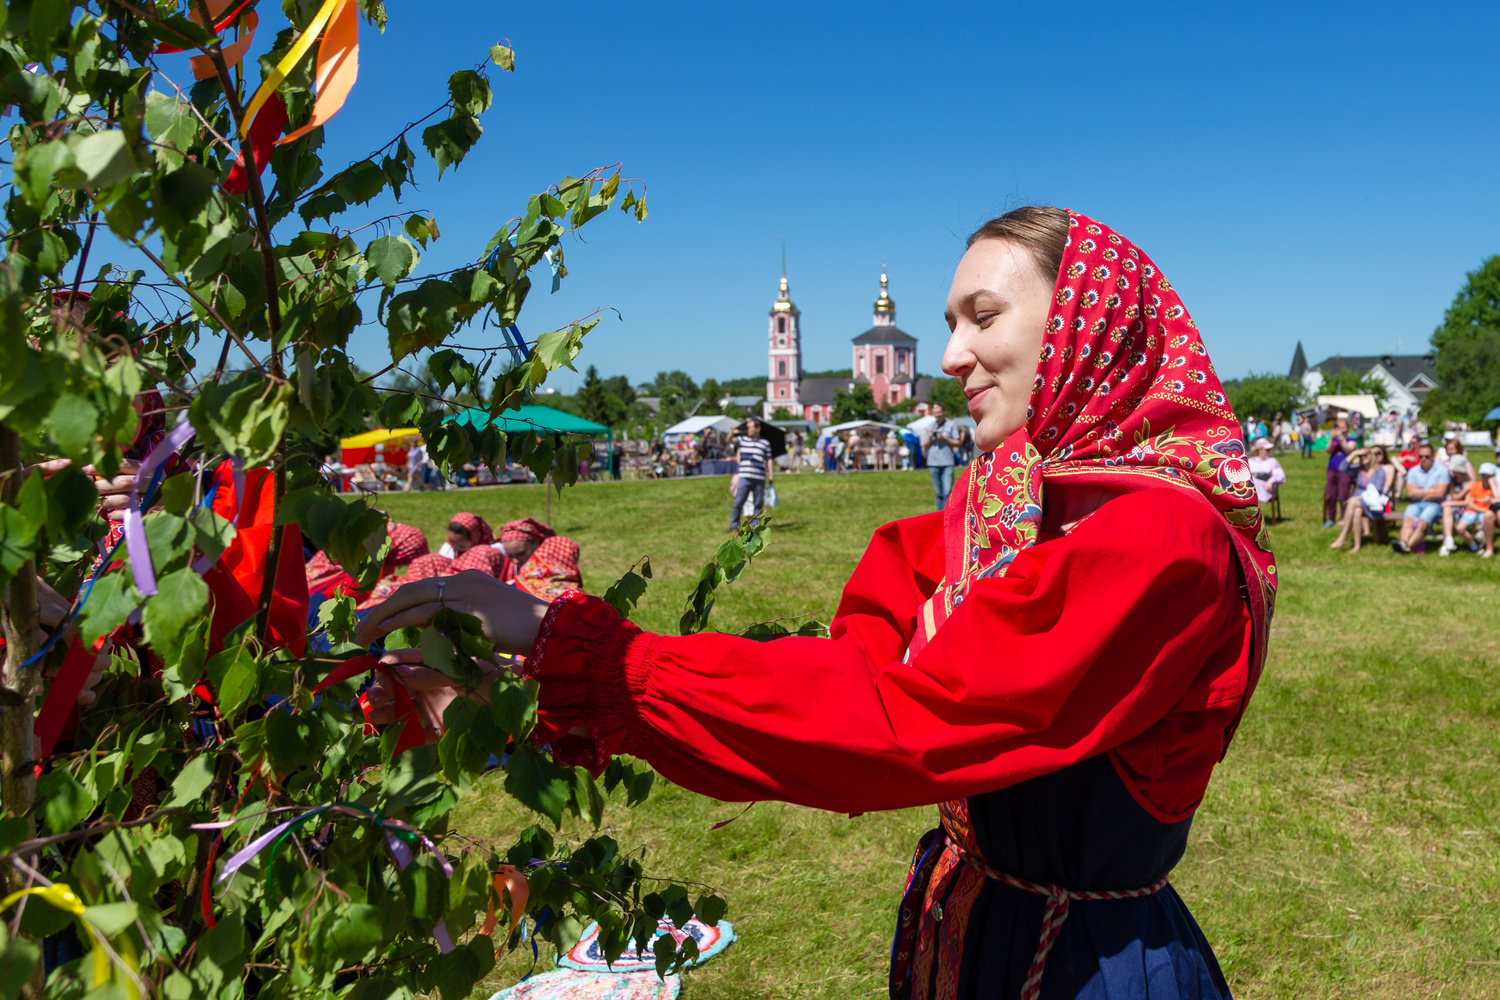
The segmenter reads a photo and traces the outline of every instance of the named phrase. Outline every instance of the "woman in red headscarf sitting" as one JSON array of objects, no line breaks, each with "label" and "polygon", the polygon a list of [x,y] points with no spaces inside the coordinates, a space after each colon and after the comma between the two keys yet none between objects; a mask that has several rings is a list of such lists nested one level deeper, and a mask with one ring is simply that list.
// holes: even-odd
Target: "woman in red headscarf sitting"
[{"label": "woman in red headscarf sitting", "polygon": [[403,579],[397,571],[411,565],[417,558],[428,555],[429,547],[425,534],[414,526],[388,520],[386,527],[390,540],[390,546],[382,566],[381,576],[373,590],[360,594],[356,581],[346,573],[342,566],[323,552],[316,552],[306,565],[307,585],[314,613],[322,598],[353,595],[358,599],[357,610],[366,610],[383,600],[398,587]]},{"label": "woman in red headscarf sitting", "polygon": [[1209,946],[1167,877],[1180,858],[1215,764],[1225,754],[1261,672],[1276,577],[1241,436],[1193,320],[1149,256],[1094,219],[1049,208],[1020,208],[979,228],[956,269],[946,308],[951,334],[942,366],[964,389],[982,455],[961,474],[946,509],[880,527],[845,590],[828,638],[790,637],[766,644],[725,634],[659,635],[644,632],[596,598],[566,593],[551,604],[470,573],[447,581],[442,603],[434,585],[408,586],[362,624],[363,641],[430,617],[441,604],[477,615],[501,652],[527,655],[526,671],[540,680],[541,719],[532,737],[563,761],[601,768],[617,752],[641,756],[675,783],[724,800],[782,800],[849,813],[938,803],[940,825],[919,842],[897,917],[889,990],[895,998],[1226,998],[1230,992]]},{"label": "woman in red headscarf sitting", "polygon": [[509,522],[501,530],[501,543],[507,554],[518,568],[514,581],[517,586],[536,597],[550,602],[562,594],[583,589],[579,565],[580,549],[575,541],[559,535],[533,517]]}]

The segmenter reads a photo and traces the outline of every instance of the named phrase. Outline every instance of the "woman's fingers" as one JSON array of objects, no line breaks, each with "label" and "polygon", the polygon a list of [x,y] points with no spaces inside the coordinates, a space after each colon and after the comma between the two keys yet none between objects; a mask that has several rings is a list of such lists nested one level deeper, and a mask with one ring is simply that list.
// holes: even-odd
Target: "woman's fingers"
[{"label": "woman's fingers", "polygon": [[435,602],[418,603],[402,608],[389,608],[393,601],[405,591],[404,586],[375,609],[360,625],[356,631],[355,640],[359,645],[367,646],[380,637],[403,627],[426,625],[442,606]]},{"label": "woman's fingers", "polygon": [[436,580],[445,578],[435,578],[403,585],[373,609],[356,630],[356,641],[363,646],[398,627],[388,625],[389,620],[401,613],[418,606],[433,605],[435,614],[439,592]]},{"label": "woman's fingers", "polygon": [[72,460],[64,458],[45,461],[28,467],[28,471],[40,471],[44,476],[48,476],[72,464]]}]

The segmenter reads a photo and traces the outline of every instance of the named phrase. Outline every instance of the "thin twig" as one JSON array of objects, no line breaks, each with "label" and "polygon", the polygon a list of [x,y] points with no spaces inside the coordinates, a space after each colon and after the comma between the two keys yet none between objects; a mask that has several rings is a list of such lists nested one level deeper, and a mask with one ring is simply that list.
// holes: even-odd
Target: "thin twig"
[{"label": "thin twig", "polygon": [[[211,305],[189,287],[174,276],[161,259],[157,256],[138,239],[132,238],[131,242],[155,264],[159,267],[162,271],[174,284],[197,302],[221,327],[230,338],[234,341],[261,372],[270,376],[276,381],[285,381],[278,376],[271,375],[234,330]],[[270,297],[275,298],[274,288]]]}]

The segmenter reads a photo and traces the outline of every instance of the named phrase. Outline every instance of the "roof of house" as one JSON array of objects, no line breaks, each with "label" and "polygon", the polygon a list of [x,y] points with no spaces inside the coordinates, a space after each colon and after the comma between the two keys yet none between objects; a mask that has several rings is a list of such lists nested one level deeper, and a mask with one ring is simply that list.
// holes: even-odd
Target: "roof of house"
[{"label": "roof of house", "polygon": [[1296,347],[1289,372],[1289,379],[1295,382],[1300,382],[1308,368],[1303,346],[1299,340]]},{"label": "roof of house", "polygon": [[798,401],[803,404],[813,404],[817,405],[832,404],[836,391],[848,391],[852,378],[804,378],[800,383],[798,390]]},{"label": "roof of house", "polygon": [[852,339],[854,344],[875,343],[916,343],[917,339],[894,325],[886,326],[873,326],[873,327]]},{"label": "roof of house", "polygon": [[1378,364],[1383,367],[1404,386],[1411,388],[1419,379],[1424,378],[1433,386],[1439,384],[1435,367],[1435,355],[1430,353],[1422,355],[1345,356],[1334,355],[1309,368],[1327,372],[1349,369],[1365,373]]}]

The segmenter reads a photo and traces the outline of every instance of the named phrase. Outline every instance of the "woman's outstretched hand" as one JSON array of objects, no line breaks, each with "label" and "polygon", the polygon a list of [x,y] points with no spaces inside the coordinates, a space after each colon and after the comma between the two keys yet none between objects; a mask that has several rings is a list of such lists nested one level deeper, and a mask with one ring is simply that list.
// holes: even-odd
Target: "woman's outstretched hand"
[{"label": "woman's outstretched hand", "polygon": [[452,576],[431,578],[402,586],[370,613],[356,630],[356,642],[367,646],[377,638],[403,627],[427,625],[442,606],[478,618],[485,634],[500,653],[530,655],[548,603],[478,570],[469,570]]}]

